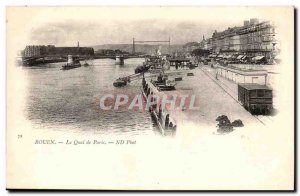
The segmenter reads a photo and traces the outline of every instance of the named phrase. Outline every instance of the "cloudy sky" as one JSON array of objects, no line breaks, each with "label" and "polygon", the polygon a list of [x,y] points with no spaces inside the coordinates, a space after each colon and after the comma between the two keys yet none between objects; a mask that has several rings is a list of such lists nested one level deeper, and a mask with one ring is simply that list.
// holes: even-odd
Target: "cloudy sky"
[{"label": "cloudy sky", "polygon": [[180,44],[192,41],[200,41],[205,34],[205,38],[213,33],[214,29],[221,30],[227,27],[226,24],[208,24],[204,22],[188,21],[181,21],[163,20],[154,19],[150,20],[120,21],[108,20],[110,21],[97,22],[81,21],[71,20],[53,23],[48,23],[32,29],[30,35],[30,39],[33,43],[38,44],[70,45],[75,44],[78,39],[82,45],[88,45],[107,44],[111,43],[115,44],[122,43],[132,43],[132,39],[134,36],[136,40],[168,40],[170,38],[172,43],[176,44]]},{"label": "cloudy sky", "polygon": [[170,36],[172,44],[182,44],[192,41],[201,41],[203,34],[206,38],[212,35],[214,30],[222,31],[228,27],[239,26],[243,25],[243,20],[249,19],[254,17],[259,18],[266,18],[270,16],[274,19],[276,15],[270,15],[266,8],[232,7],[234,8],[222,7],[124,7],[20,7],[18,8],[9,8],[7,14],[7,18],[11,25],[11,30],[18,32],[19,40],[14,41],[19,45],[38,44],[45,45],[52,44],[58,46],[75,46],[79,40],[81,46],[90,46],[102,44],[127,44],[132,43],[133,36],[137,40],[167,40]]}]

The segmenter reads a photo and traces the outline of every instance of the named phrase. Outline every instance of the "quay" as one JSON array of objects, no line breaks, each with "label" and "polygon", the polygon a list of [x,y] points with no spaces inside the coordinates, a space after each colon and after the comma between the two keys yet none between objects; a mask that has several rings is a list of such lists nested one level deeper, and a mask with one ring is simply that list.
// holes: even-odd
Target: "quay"
[{"label": "quay", "polygon": [[[221,88],[233,99],[243,107],[242,101],[239,100],[238,84],[243,84],[252,83],[254,87],[255,85],[256,87],[257,83],[253,83],[253,81],[248,79],[248,81],[243,80],[239,83],[238,81],[234,80],[233,81],[231,77],[227,77],[224,75],[220,75],[220,72],[218,67],[216,68],[211,66],[205,65],[202,64],[200,67],[203,72],[204,73],[214,81]],[[273,122],[273,117],[271,116],[257,115],[253,115],[254,119],[255,118],[263,124],[265,125],[271,123],[269,122]],[[264,81],[260,84],[264,84],[268,86],[268,87],[273,85],[270,84],[274,83],[275,78],[277,74],[273,74],[268,71],[267,78],[266,76],[266,81],[262,80]],[[273,99],[273,108],[277,109],[278,103],[277,93],[276,89],[272,89]],[[263,72],[265,75],[265,70],[261,70],[261,68],[258,69]],[[251,71],[255,72],[255,69]]]},{"label": "quay", "polygon": [[[247,111],[238,100],[237,93],[237,84],[232,83],[231,87],[228,87],[215,78],[215,75],[210,73],[208,65],[204,67],[200,67],[192,70],[183,70],[181,81],[177,81],[176,90],[170,91],[160,91],[152,84],[153,78],[146,78],[143,93],[146,99],[151,94],[162,96],[165,95],[169,97],[175,96],[190,96],[194,95],[196,99],[195,105],[199,108],[195,110],[189,110],[186,104],[183,109],[178,107],[171,110],[164,108],[163,113],[165,114],[162,119],[163,120],[168,113],[170,118],[174,122],[171,124],[176,125],[176,132],[180,132],[182,130],[187,130],[186,127],[191,123],[198,127],[205,127],[206,130],[216,131],[216,127],[217,123],[216,120],[220,115],[225,115],[232,121],[239,119],[242,121],[245,126],[255,125],[259,124],[263,126],[265,124],[261,119]],[[151,110],[151,115],[154,115],[159,127],[164,134],[164,123],[157,119],[159,108],[155,105]],[[171,80],[174,79],[171,75]]]},{"label": "quay", "polygon": [[[149,106],[149,112],[151,113],[151,117],[152,117],[159,130],[162,134],[163,135],[167,135],[171,136],[175,135],[176,131],[176,126],[177,126],[175,121],[170,115],[167,110],[165,110],[160,106],[162,105],[155,104]],[[155,102],[152,97],[155,93],[155,95],[162,95],[163,93],[158,90],[152,83],[151,81],[146,81],[145,77],[144,79],[143,77],[142,84],[142,94],[146,102]]]}]

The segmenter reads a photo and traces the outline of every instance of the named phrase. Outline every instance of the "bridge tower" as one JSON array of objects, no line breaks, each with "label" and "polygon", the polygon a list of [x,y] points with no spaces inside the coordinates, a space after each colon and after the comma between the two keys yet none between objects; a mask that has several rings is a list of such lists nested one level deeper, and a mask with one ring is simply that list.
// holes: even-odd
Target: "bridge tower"
[{"label": "bridge tower", "polygon": [[135,54],[135,38],[133,38],[133,45],[132,50],[132,54]]},{"label": "bridge tower", "polygon": [[135,45],[137,43],[168,43],[169,49],[169,55],[171,52],[171,43],[170,36],[168,40],[150,40],[152,41],[146,40],[141,41],[143,40],[135,40],[135,38],[133,38],[133,40],[132,53],[134,54],[136,53],[135,48],[136,50]]},{"label": "bridge tower", "polygon": [[171,43],[170,36],[168,42],[169,46],[168,48],[169,52],[169,55],[171,55]]}]

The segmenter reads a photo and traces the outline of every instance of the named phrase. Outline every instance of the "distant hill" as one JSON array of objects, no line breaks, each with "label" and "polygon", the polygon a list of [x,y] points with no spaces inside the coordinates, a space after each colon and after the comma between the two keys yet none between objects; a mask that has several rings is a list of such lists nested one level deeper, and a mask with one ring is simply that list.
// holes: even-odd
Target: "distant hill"
[{"label": "distant hill", "polygon": [[[159,47],[161,52],[162,53],[169,53],[169,46],[167,45],[158,45],[140,44],[136,44],[135,47],[135,51],[144,53],[149,54],[155,53],[155,52]],[[119,49],[120,50],[132,53],[132,44],[103,44],[105,45],[101,45],[89,46],[93,48],[94,48],[95,52],[98,50],[104,49],[117,50]],[[183,45],[171,45],[170,48],[171,52],[182,51],[183,49]]]}]

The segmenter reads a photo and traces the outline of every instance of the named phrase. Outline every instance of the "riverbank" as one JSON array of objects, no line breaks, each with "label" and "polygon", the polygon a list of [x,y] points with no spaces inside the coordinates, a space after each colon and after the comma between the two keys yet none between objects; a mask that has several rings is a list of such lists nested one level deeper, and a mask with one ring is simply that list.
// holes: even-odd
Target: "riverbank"
[{"label": "riverbank", "polygon": [[164,111],[167,113],[175,120],[177,127],[177,132],[184,131],[191,124],[210,132],[216,132],[217,121],[216,120],[220,115],[225,115],[232,121],[239,119],[241,120],[245,126],[257,125],[264,125],[261,121],[244,109],[235,97],[237,90],[234,85],[226,86],[215,80],[213,76],[207,70],[208,66],[205,68],[203,67],[192,70],[188,70],[188,73],[193,73],[193,76],[187,76],[187,72],[183,75],[182,80],[177,82],[175,91],[162,91],[159,93],[171,97],[177,96],[178,97],[186,96],[191,97],[196,96],[195,105],[198,109],[190,110],[188,105],[185,105],[184,109],[178,107],[174,109]]}]

